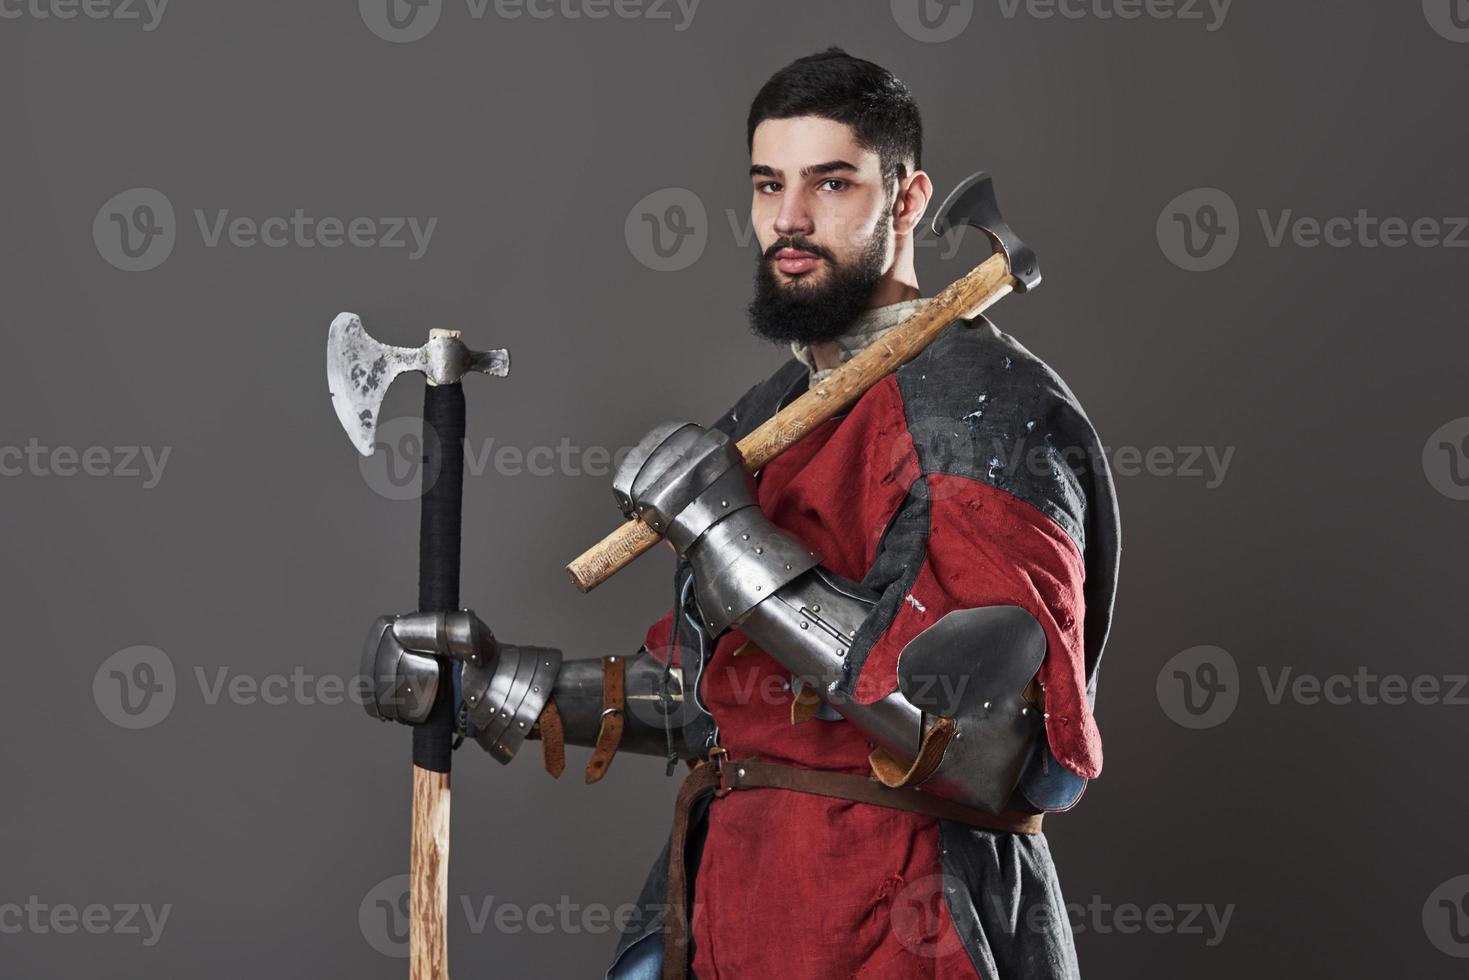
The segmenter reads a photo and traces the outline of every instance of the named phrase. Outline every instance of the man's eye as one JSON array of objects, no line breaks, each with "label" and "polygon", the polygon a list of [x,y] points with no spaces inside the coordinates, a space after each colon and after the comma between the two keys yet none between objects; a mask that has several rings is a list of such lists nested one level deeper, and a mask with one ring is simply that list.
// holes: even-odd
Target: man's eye
[{"label": "man's eye", "polygon": [[845,180],[838,178],[828,178],[821,183],[822,188],[833,191],[839,191],[845,188],[848,184]]},{"label": "man's eye", "polygon": [[756,185],[756,190],[761,193],[775,193],[780,189],[780,185],[775,182],[764,182]]}]

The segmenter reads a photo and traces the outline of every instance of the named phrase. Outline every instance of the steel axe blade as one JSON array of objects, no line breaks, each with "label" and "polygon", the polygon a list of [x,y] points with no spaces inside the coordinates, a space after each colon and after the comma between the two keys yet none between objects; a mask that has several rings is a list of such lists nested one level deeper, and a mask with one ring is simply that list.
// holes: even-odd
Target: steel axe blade
[{"label": "steel axe blade", "polygon": [[459,339],[459,331],[433,330],[427,343],[418,349],[384,345],[367,333],[358,315],[344,311],[335,318],[329,330],[327,349],[328,387],[337,416],[352,442],[362,455],[372,455],[378,415],[385,393],[398,375],[411,371],[423,373],[433,385],[458,383],[465,373],[476,372],[506,377],[509,370],[509,354],[504,348],[485,352],[470,351]]}]

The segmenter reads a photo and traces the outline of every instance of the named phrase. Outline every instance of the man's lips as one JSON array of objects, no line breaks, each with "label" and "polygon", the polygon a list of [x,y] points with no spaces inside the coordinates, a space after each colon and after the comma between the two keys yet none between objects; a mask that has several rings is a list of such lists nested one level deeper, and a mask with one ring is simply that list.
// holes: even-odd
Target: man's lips
[{"label": "man's lips", "polygon": [[776,253],[776,264],[780,271],[788,275],[800,275],[814,268],[821,258],[814,253],[792,248],[785,248]]}]

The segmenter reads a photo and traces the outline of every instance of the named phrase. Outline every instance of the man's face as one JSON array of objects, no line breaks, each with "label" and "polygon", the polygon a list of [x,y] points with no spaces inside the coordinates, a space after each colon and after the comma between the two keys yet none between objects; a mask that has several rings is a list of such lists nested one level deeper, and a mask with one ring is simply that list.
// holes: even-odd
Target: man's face
[{"label": "man's face", "polygon": [[893,191],[882,178],[878,153],[859,145],[850,126],[823,118],[809,116],[766,120],[755,129],[752,146],[752,224],[761,250],[756,278],[756,296],[750,310],[753,329],[770,339],[812,342],[838,337],[867,305],[867,298],[893,261],[892,213]]}]

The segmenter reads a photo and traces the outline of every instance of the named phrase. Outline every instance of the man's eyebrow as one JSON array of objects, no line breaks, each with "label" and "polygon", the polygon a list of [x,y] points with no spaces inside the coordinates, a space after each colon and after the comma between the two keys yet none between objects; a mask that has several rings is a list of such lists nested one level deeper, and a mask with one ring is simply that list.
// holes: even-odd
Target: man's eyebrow
[{"label": "man's eyebrow", "polygon": [[858,169],[855,165],[843,160],[835,160],[824,163],[812,165],[802,169],[801,176],[806,177],[824,175],[841,171],[854,171]]},{"label": "man's eyebrow", "polygon": [[[804,178],[846,171],[856,172],[858,168],[852,163],[842,160],[835,160],[813,165],[802,168],[799,175]],[[781,176],[781,172],[769,166],[757,164],[750,167],[750,175],[754,177],[764,177],[777,179]]]}]

